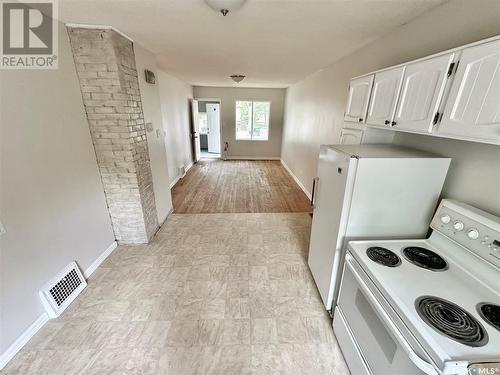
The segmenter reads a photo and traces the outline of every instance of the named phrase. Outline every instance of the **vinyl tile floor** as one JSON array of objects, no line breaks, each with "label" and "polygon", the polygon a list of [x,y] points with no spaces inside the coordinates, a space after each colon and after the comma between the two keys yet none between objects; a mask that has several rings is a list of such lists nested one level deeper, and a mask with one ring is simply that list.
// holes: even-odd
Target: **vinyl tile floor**
[{"label": "vinyl tile floor", "polygon": [[136,374],[197,375],[338,375],[349,374],[333,333],[330,319],[325,311],[306,262],[311,220],[308,214],[300,213],[281,214],[195,214],[171,215],[150,244],[142,246],[119,246],[91,276],[87,287],[59,318],[49,321],[0,373],[5,374]]}]

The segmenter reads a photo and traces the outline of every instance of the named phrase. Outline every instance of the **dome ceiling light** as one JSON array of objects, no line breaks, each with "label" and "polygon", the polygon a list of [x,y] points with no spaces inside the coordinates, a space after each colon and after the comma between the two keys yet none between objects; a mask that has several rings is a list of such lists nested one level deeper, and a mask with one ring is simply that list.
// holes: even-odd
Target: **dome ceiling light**
[{"label": "dome ceiling light", "polygon": [[225,16],[231,11],[235,10],[241,7],[246,0],[205,0],[205,1],[211,8]]},{"label": "dome ceiling light", "polygon": [[234,74],[229,77],[235,82],[238,83],[242,81],[246,76],[244,75],[238,74]]}]

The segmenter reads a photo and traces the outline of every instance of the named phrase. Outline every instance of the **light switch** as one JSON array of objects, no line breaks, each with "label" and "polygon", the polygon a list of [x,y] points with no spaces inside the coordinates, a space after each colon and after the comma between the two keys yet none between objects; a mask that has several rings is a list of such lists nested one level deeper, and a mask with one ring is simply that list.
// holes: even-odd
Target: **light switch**
[{"label": "light switch", "polygon": [[148,132],[152,132],[153,130],[153,124],[150,122],[149,122],[145,124],[146,130]]},{"label": "light switch", "polygon": [[0,222],[0,236],[6,233],[5,227],[3,225],[1,221]]},{"label": "light switch", "polygon": [[161,129],[156,129],[156,134],[157,138],[160,138],[165,136],[165,131]]}]

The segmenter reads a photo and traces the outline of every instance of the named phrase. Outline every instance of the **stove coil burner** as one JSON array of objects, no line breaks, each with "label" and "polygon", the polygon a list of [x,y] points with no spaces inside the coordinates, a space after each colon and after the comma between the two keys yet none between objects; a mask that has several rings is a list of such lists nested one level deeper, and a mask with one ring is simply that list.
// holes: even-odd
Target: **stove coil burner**
[{"label": "stove coil burner", "polygon": [[467,346],[476,347],[484,346],[488,341],[488,337],[487,333],[481,324],[471,315],[466,311],[457,305],[441,298],[428,296],[418,298],[415,303],[418,314],[428,325],[445,336]]},{"label": "stove coil burner", "polygon": [[435,271],[442,271],[447,269],[447,263],[444,259],[434,252],[430,250],[420,247],[407,247],[403,250],[403,254],[407,260],[416,265],[422,268]]},{"label": "stove coil burner", "polygon": [[367,256],[373,261],[379,264],[390,267],[396,267],[400,265],[401,261],[400,257],[393,252],[385,248],[381,247],[371,247],[366,250]]},{"label": "stove coil burner", "polygon": [[477,305],[477,310],[481,317],[489,323],[493,327],[500,331],[500,306],[492,304],[483,303]]}]

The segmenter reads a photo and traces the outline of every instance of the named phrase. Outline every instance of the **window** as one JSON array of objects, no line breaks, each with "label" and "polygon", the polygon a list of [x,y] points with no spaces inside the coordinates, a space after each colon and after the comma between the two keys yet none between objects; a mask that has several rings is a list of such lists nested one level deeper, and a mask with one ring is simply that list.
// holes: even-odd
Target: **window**
[{"label": "window", "polygon": [[236,101],[236,140],[268,140],[269,134],[269,128],[270,102],[254,101]]}]

